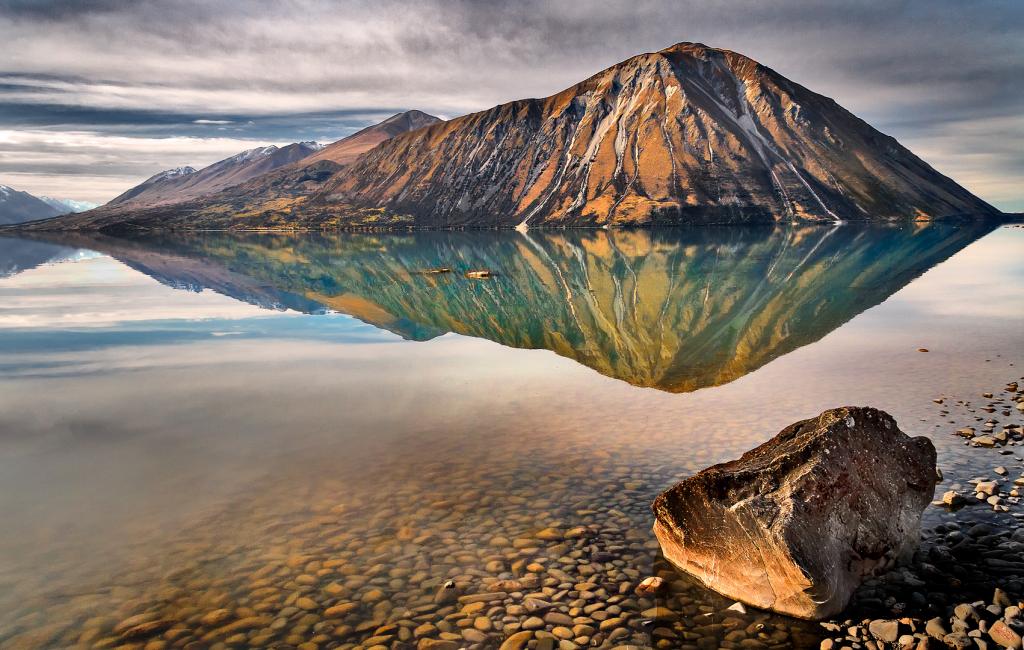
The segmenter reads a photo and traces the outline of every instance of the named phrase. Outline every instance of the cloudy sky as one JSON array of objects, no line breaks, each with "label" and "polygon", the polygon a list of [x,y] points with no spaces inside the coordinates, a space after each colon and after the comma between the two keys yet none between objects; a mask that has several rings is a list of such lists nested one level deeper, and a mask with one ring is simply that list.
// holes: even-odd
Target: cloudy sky
[{"label": "cloudy sky", "polygon": [[1006,210],[1024,211],[1024,1],[889,0],[825,3],[814,0],[671,0],[569,1],[499,0],[347,1],[277,0],[272,2],[141,0],[0,0],[0,182],[38,194],[102,203],[159,170],[186,164],[199,167],[255,145],[303,140],[332,141],[401,110],[416,108],[447,118],[514,99],[548,95],[636,53],[658,49],[680,41],[696,41],[745,53],[815,91],[832,97],[988,201]]}]

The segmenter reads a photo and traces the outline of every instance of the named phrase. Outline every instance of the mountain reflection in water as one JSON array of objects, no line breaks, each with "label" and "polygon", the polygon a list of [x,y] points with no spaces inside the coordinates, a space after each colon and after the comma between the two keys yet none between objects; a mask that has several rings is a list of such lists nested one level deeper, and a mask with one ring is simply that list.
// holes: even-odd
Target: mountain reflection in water
[{"label": "mountain reflection in water", "polygon": [[[412,340],[426,340],[448,332],[487,339],[515,348],[546,349],[631,384],[673,392],[685,392],[730,382],[793,350],[818,340],[863,311],[881,302],[927,270],[993,229],[985,224],[904,224],[869,227],[738,228],[734,227],[657,230],[585,230],[548,232],[426,232],[402,234],[257,234],[193,233],[126,238],[76,235],[49,241],[103,252],[171,287],[195,290],[209,289],[242,301],[273,309],[291,309],[309,313],[339,311]],[[497,275],[488,279],[469,279],[464,273],[487,268]],[[432,274],[422,272],[443,267],[451,272]]]}]

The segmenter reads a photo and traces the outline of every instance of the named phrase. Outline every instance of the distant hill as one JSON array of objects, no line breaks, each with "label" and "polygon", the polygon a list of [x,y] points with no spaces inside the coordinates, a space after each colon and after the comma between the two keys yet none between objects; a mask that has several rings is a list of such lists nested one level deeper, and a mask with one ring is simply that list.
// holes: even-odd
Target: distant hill
[{"label": "distant hill", "polygon": [[314,142],[302,142],[279,147],[273,145],[247,150],[198,170],[187,166],[161,172],[110,201],[107,205],[116,206],[149,207],[179,203],[202,197],[239,184],[305,158],[321,150],[322,146]]},{"label": "distant hill", "polygon": [[16,224],[53,217],[68,212],[52,205],[46,201],[27,192],[19,191],[5,185],[0,185],[0,225]]}]

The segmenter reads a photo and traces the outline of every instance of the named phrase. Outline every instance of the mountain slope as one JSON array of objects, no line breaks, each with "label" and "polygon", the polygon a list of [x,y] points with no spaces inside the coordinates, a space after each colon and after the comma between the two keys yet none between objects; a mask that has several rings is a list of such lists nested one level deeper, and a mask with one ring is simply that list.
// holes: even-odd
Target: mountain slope
[{"label": "mountain slope", "polygon": [[393,139],[373,150],[332,181],[315,201],[325,210],[383,209],[387,217],[420,225],[587,225],[784,219],[827,221],[897,217],[936,217],[966,213],[996,213],[994,209],[927,165],[892,138],[877,131],[829,99],[812,92],[740,54],[684,42],[659,52],[635,56],[551,97],[513,102]]},{"label": "mountain slope", "polygon": [[208,196],[238,186],[276,170],[282,170],[278,178],[267,179],[267,185],[253,185],[233,194],[262,194],[262,188],[280,185],[274,181],[286,178],[308,167],[317,165],[316,169],[325,169],[333,173],[359,156],[391,137],[438,122],[439,118],[414,110],[398,114],[329,145],[321,146],[313,142],[295,143],[282,148],[270,146],[248,150],[197,171],[189,167],[163,172],[109,202],[107,206],[125,206],[133,208],[147,208],[182,203]]},{"label": "mountain slope", "polygon": [[[289,214],[291,204],[317,192],[349,162],[390,137],[440,121],[440,119],[419,111],[413,110],[398,114],[291,162],[216,191],[179,200],[186,192],[195,192],[196,188],[216,180],[227,178],[237,180],[241,174],[229,175],[232,165],[224,165],[250,152],[243,153],[199,171],[186,167],[162,172],[97,209],[32,226],[36,230],[58,230],[151,229],[203,227],[225,228],[239,215],[254,215],[257,221],[265,214]],[[253,166],[240,168],[242,172],[252,170]],[[256,162],[264,165],[264,158]]]},{"label": "mountain slope", "polygon": [[439,118],[417,110],[410,110],[396,115],[327,146],[307,158],[303,166],[321,161],[330,161],[343,165],[349,165],[359,156],[384,141],[401,134],[412,131],[440,122]]},{"label": "mountain slope", "polygon": [[5,185],[0,185],[0,225],[17,224],[57,216],[67,211],[55,207],[27,192],[19,191]]},{"label": "mountain slope", "polygon": [[133,204],[137,199],[140,204],[144,204],[147,196],[167,195],[173,192],[183,178],[194,174],[197,170],[190,166],[183,166],[160,172],[156,174],[111,200],[105,205],[110,206]]},{"label": "mountain slope", "polygon": [[266,213],[289,213],[293,204],[302,202],[307,196],[315,194],[342,169],[363,154],[387,139],[442,120],[415,109],[396,115],[324,147],[319,151],[297,162],[207,197],[187,207],[201,214],[226,215],[232,216],[249,215],[257,217]]},{"label": "mountain slope", "polygon": [[231,187],[308,157],[322,148],[315,142],[302,142],[279,147],[273,145],[251,149],[212,164],[197,171],[191,167],[182,167],[160,173],[112,200],[106,205],[115,206],[148,207],[181,203]]}]

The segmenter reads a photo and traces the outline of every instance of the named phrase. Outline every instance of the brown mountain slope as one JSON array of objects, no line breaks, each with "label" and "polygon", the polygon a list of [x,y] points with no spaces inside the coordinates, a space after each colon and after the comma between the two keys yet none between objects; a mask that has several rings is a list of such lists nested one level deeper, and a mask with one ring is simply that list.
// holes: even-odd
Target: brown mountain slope
[{"label": "brown mountain slope", "polygon": [[658,52],[633,57],[549,98],[517,101],[456,119],[390,141],[372,151],[331,182],[318,199],[321,204],[341,208],[381,208],[422,225],[600,225],[704,220],[733,221],[792,218],[829,221],[897,217],[935,217],[965,213],[994,213],[994,209],[927,165],[895,140],[879,132],[835,103],[734,52],[685,43]]},{"label": "brown mountain slope", "polygon": [[307,158],[303,166],[321,161],[330,161],[343,165],[351,164],[357,157],[390,138],[440,122],[439,118],[417,110],[410,110],[396,115],[325,147]]}]

